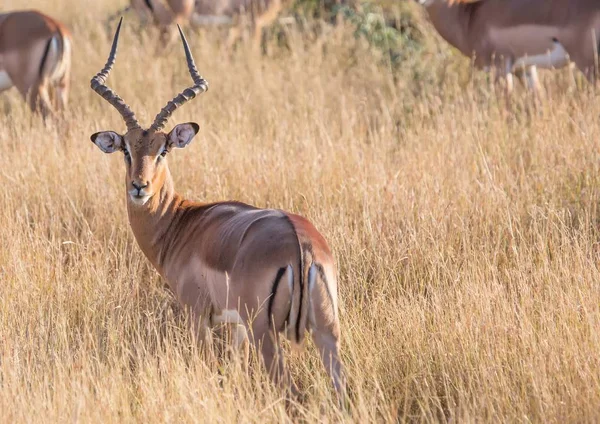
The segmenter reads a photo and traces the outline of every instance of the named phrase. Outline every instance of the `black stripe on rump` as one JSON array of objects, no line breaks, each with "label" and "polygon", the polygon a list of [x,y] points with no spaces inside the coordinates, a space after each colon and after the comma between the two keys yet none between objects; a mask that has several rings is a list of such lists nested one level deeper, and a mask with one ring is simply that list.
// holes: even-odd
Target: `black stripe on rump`
[{"label": "black stripe on rump", "polygon": [[39,77],[43,79],[43,71],[50,49],[52,41],[54,37],[54,34],[49,40],[45,48],[40,65],[39,72]]},{"label": "black stripe on rump", "polygon": [[298,277],[299,285],[299,301],[298,314],[296,322],[296,341],[300,342],[300,321],[302,314],[303,289],[304,285],[303,254],[302,248],[300,245],[299,266],[299,279]]},{"label": "black stripe on rump", "polygon": [[273,305],[277,292],[278,287],[280,283],[282,277],[286,271],[286,267],[281,267],[278,271],[274,280],[269,301],[267,310],[268,314],[269,326],[273,328],[273,317],[272,313]]}]

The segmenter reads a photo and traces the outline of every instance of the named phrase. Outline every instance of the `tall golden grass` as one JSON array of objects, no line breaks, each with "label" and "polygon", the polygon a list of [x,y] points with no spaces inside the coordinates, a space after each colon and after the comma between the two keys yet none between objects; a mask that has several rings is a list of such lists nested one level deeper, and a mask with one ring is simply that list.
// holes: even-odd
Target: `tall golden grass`
[{"label": "tall golden grass", "polygon": [[[549,96],[542,105],[520,92],[507,108],[479,72],[470,76],[468,60],[458,57],[422,23],[427,47],[393,74],[345,28],[327,29],[314,38],[289,30],[290,49],[272,48],[268,58],[222,50],[218,33],[188,34],[198,66],[212,86],[206,94],[177,111],[172,123],[194,120],[201,125],[200,135],[188,149],[172,154],[170,166],[180,193],[197,200],[237,199],[260,206],[287,209],[307,216],[326,236],[338,261],[344,363],[347,368],[351,402],[347,411],[340,411],[313,347],[287,358],[304,397],[290,406],[260,371],[246,376],[223,360],[219,369],[205,363],[194,346],[176,302],[136,246],[126,219],[122,158],[101,153],[88,139],[98,130],[125,130],[118,114],[89,89],[89,78],[103,66],[110,45],[101,21],[121,3],[30,0],[29,4],[67,22],[75,37],[72,100],[62,122],[47,125],[29,112],[14,91],[2,97],[0,128],[0,422],[304,422],[487,421],[582,422],[599,420],[600,390],[599,154],[600,108],[596,95],[572,84],[568,73],[544,74]],[[134,19],[126,21],[117,62],[109,82],[147,124],[168,99],[190,83],[179,44],[157,60],[151,35],[136,36]],[[24,7],[20,0],[5,0],[7,10]]]}]

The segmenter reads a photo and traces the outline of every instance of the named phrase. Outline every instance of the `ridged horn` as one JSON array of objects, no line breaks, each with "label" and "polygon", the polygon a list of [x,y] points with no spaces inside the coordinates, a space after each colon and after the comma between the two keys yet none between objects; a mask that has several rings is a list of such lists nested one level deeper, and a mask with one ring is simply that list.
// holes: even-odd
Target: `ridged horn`
[{"label": "ridged horn", "polygon": [[110,53],[107,61],[103,69],[95,76],[91,80],[91,88],[111,104],[122,116],[126,124],[128,131],[141,128],[136,118],[134,113],[126,103],[113,91],[105,85],[106,80],[115,62],[117,50],[118,40],[123,19],[121,16],[113,41]]},{"label": "ridged horn", "polygon": [[189,72],[194,82],[194,85],[186,89],[175,97],[175,98],[167,103],[156,117],[150,128],[155,131],[159,131],[163,129],[171,115],[176,109],[194,98],[199,94],[206,92],[208,89],[208,83],[205,79],[201,77],[197,69],[190,49],[184,34],[180,26],[178,25],[180,35],[183,45],[187,61]]}]

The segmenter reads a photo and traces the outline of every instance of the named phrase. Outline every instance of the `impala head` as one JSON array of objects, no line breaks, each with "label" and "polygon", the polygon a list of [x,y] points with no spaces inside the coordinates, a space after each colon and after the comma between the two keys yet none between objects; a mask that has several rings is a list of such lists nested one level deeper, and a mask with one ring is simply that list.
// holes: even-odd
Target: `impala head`
[{"label": "impala head", "polygon": [[195,84],[182,92],[166,105],[156,117],[152,125],[147,129],[141,128],[133,112],[123,100],[104,84],[114,64],[122,18],[117,28],[109,57],[105,66],[91,81],[91,87],[120,112],[127,127],[126,133],[122,134],[112,131],[104,131],[93,134],[90,139],[105,153],[122,152],[126,166],[126,184],[130,202],[136,205],[144,205],[155,195],[159,193],[165,182],[168,175],[166,156],[173,148],[182,148],[188,145],[199,130],[198,123],[186,123],[177,125],[168,133],[162,131],[173,111],[197,95],[206,91],[208,87],[207,82],[199,75],[183,32],[179,29],[187,60],[189,71]]}]

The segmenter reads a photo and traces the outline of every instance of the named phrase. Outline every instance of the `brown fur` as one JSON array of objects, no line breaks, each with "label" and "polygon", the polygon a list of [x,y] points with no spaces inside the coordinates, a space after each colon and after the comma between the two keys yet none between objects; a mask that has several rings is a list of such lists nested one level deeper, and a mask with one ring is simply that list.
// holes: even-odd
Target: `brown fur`
[{"label": "brown fur", "polygon": [[6,72],[23,97],[27,100],[32,110],[40,111],[45,118],[55,110],[63,110],[68,100],[69,85],[71,62],[71,37],[69,31],[59,22],[37,11],[18,11],[0,15],[0,71]]}]

